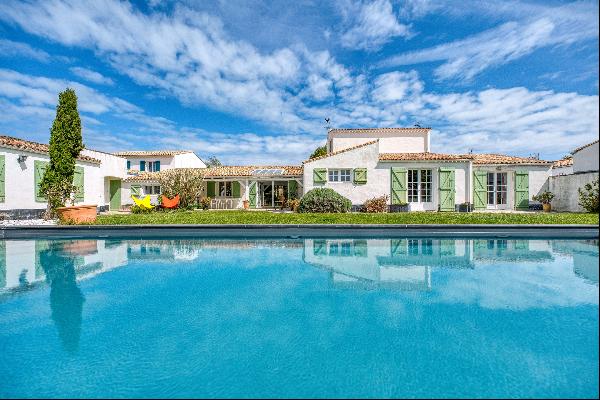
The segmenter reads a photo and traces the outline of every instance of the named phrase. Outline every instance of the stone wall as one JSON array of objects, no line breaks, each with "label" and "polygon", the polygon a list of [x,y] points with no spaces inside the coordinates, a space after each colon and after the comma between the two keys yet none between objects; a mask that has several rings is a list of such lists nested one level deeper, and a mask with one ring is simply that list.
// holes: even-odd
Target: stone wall
[{"label": "stone wall", "polygon": [[581,212],[585,211],[579,204],[579,199],[578,188],[583,188],[584,185],[591,182],[599,177],[599,172],[587,172],[589,173],[571,174],[572,175],[555,176],[550,178],[550,191],[556,195],[552,202],[552,208],[556,211],[570,211]]}]

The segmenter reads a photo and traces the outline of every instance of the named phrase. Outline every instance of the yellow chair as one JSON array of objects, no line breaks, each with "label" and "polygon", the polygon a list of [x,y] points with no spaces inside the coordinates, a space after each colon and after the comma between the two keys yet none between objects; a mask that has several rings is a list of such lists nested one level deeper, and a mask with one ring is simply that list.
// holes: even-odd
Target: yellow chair
[{"label": "yellow chair", "polygon": [[144,198],[140,200],[140,199],[133,195],[131,197],[137,206],[138,206],[143,209],[151,209],[155,207],[150,203],[150,196],[148,195],[144,197]]}]

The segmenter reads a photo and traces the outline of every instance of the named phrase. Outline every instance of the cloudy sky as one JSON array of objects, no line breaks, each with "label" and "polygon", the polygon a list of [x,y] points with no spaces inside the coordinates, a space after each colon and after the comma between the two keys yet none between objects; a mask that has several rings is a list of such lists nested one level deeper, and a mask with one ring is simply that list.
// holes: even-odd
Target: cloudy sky
[{"label": "cloudy sky", "polygon": [[47,143],[58,92],[69,86],[77,90],[86,146],[107,151],[130,149],[191,149],[204,158],[213,155],[230,164],[299,162],[326,139],[325,118],[330,118],[332,127],[382,127],[423,125],[433,127],[432,152],[491,152],[524,155],[539,153],[543,159],[557,159],[579,146],[598,138],[599,113],[598,82],[598,2],[568,2],[402,1],[388,0],[288,1],[228,0],[176,2],[167,1],[65,0],[1,0],[0,13],[0,133]]}]

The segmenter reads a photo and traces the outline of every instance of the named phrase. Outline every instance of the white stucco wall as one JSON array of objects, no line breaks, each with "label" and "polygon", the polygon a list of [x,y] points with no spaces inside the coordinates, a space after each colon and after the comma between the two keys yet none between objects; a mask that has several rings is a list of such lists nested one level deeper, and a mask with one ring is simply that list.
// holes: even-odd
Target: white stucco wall
[{"label": "white stucco wall", "polygon": [[[424,203],[410,203],[410,210],[419,211],[434,211],[438,209],[439,199],[439,168],[455,168],[455,205],[468,201],[469,182],[467,178],[469,166],[468,162],[451,162],[379,162],[379,154],[380,146],[376,143],[361,148],[342,153],[304,164],[304,193],[316,187],[327,187],[332,189],[351,200],[353,205],[359,205],[372,198],[391,194],[391,167],[399,167],[410,169],[432,169],[432,202]],[[367,185],[357,185],[352,182],[329,182],[319,185],[313,184],[313,172],[314,168],[342,169],[367,168]]]},{"label": "white stucco wall", "polygon": [[408,153],[425,152],[429,151],[429,133],[424,133],[420,132],[416,133],[382,132],[374,133],[352,133],[340,131],[330,131],[328,134],[328,143],[332,142],[332,152],[338,151],[379,139],[381,153]]},{"label": "white stucco wall", "polygon": [[576,174],[561,176],[557,176],[550,178],[549,190],[555,194],[555,197],[552,201],[552,208],[556,211],[566,211],[581,212],[585,211],[579,204],[579,196],[578,189],[583,188],[585,184],[592,182],[599,177],[599,172],[589,172],[587,173]]},{"label": "white stucco wall", "polygon": [[[152,162],[156,161],[160,161],[160,166],[161,170],[176,168],[206,168],[205,163],[194,153],[186,153],[182,154],[178,154],[174,156],[129,156],[125,157],[131,164],[130,170],[140,171],[140,161]],[[148,171],[148,167],[146,165],[146,171]]]},{"label": "white stucco wall", "polygon": [[182,154],[174,155],[173,164],[173,168],[206,168],[206,164],[194,153],[186,153]]},{"label": "white stucco wall", "polygon": [[573,172],[575,173],[593,171],[599,171],[599,143],[597,142],[573,154]]},{"label": "white stucco wall", "polygon": [[552,168],[551,172],[552,176],[568,175],[573,173],[573,167],[572,165],[570,166],[562,167],[558,167]]}]

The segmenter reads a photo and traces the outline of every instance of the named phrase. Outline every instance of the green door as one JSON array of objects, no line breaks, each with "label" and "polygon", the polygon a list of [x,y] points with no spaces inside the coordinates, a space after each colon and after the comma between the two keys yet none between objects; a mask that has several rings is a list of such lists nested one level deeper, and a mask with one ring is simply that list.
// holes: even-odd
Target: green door
[{"label": "green door", "polygon": [[256,208],[257,202],[257,183],[258,182],[254,181],[249,183],[249,204],[250,208]]},{"label": "green door", "polygon": [[405,204],[407,201],[407,171],[405,168],[391,167],[391,204],[394,205]]},{"label": "green door", "polygon": [[121,180],[110,180],[109,187],[110,197],[109,208],[111,211],[115,211],[120,210],[121,206]]},{"label": "green door", "polygon": [[529,178],[528,171],[515,171],[515,208],[518,210],[528,210],[529,206]]},{"label": "green door", "polygon": [[454,169],[439,168],[439,189],[440,207],[440,211],[455,211],[455,173]]},{"label": "green door", "polygon": [[486,209],[487,201],[487,187],[486,189],[487,171],[473,171],[473,203],[475,209]]}]

